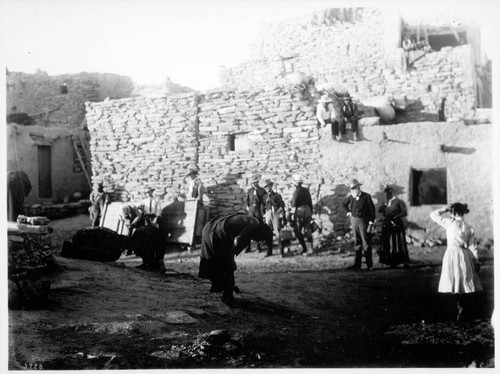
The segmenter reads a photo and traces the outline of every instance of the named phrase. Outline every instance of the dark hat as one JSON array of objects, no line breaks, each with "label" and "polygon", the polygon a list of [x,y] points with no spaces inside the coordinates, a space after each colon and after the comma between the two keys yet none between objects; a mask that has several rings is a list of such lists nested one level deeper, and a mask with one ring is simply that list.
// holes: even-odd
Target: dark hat
[{"label": "dark hat", "polygon": [[393,188],[388,185],[384,188],[384,192],[391,192],[395,193],[394,192]]},{"label": "dark hat", "polygon": [[265,179],[263,182],[264,187],[269,185],[273,185],[275,183],[270,179]]},{"label": "dark hat", "polygon": [[188,176],[192,174],[196,174],[197,176],[198,172],[199,172],[197,167],[193,166],[191,167],[189,167],[187,175]]},{"label": "dark hat", "polygon": [[156,190],[154,188],[150,186],[146,186],[144,190],[144,192],[147,192],[145,193]]},{"label": "dark hat", "polygon": [[359,180],[355,179],[356,178],[350,180],[349,185],[350,189],[351,189],[355,188],[363,184],[358,181]]}]

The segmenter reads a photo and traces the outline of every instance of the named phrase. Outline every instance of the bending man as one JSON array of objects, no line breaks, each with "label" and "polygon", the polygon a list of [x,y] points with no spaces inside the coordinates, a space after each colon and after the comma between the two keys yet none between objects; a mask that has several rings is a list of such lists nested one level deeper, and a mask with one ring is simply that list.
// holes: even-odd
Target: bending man
[{"label": "bending man", "polygon": [[263,241],[268,248],[272,248],[273,240],[273,233],[271,228],[256,218],[243,213],[232,213],[211,219],[204,227],[202,232],[202,236],[199,272],[199,278],[209,279],[212,283],[211,292],[223,292],[222,297],[222,301],[226,303],[231,303],[234,298],[233,291],[238,291],[235,285],[234,274],[236,267],[234,257],[238,255],[243,249],[249,245],[250,240]]}]

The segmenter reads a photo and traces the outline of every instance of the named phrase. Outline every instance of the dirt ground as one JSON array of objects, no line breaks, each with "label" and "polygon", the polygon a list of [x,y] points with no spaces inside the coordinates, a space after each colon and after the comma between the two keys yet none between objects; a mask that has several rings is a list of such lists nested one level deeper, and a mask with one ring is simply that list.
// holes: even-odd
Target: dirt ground
[{"label": "dirt ground", "polygon": [[[493,255],[482,251],[483,263],[480,274],[484,290],[475,300],[473,320],[460,324],[454,323],[455,307],[447,296],[437,293],[441,259],[445,248],[410,247],[411,268],[390,269],[378,263],[378,256],[374,253],[375,271],[349,271],[344,268],[353,262],[353,255],[345,248],[335,246],[309,256],[300,256],[298,248],[293,246],[285,258],[276,255],[264,259],[263,253],[243,253],[237,257],[236,282],[242,292],[236,296],[236,305],[230,307],[221,302],[219,294],[209,294],[210,283],[197,277],[198,250],[169,253],[165,256],[166,274],[154,273],[135,268],[142,260],[134,256],[123,256],[115,263],[101,263],[57,257],[57,271],[43,277],[51,281],[50,304],[42,310],[9,311],[9,369],[145,369],[168,368],[297,368],[494,367],[494,336],[490,321],[493,305]],[[88,217],[80,216],[53,222],[52,246],[56,249],[78,229],[88,224]]]}]

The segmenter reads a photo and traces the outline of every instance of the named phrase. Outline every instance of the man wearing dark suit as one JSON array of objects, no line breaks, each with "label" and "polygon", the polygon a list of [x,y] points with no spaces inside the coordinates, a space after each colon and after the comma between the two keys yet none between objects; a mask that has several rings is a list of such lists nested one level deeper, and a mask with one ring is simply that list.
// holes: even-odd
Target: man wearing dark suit
[{"label": "man wearing dark suit", "polygon": [[[259,186],[260,175],[254,174],[251,179],[251,187],[247,190],[246,197],[246,202],[248,213],[251,217],[257,218],[259,222],[264,222],[265,206],[264,197],[267,193],[263,187]],[[257,246],[259,252],[262,250],[259,242]],[[250,244],[245,250],[245,252],[250,252]]]},{"label": "man wearing dark suit", "polygon": [[361,191],[361,183],[356,179],[352,179],[349,184],[350,190],[350,194],[343,204],[347,212],[347,216],[350,217],[352,230],[355,240],[354,244],[355,250],[355,263],[348,268],[357,270],[361,268],[362,252],[364,254],[368,271],[373,267],[371,248],[370,236],[373,223],[375,219],[375,209],[371,195],[365,192]]}]

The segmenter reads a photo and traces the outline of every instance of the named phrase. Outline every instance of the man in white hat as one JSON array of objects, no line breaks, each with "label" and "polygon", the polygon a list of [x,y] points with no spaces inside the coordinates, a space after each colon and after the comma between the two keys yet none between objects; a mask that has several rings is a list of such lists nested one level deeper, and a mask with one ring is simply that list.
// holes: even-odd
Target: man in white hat
[{"label": "man in white hat", "polygon": [[156,226],[158,225],[159,219],[161,215],[161,208],[158,200],[153,197],[153,193],[155,189],[149,186],[147,186],[144,191],[147,197],[139,203],[139,208],[143,213],[144,220],[147,225],[152,224]]},{"label": "man in white hat", "polygon": [[349,181],[350,194],[347,199],[343,202],[343,206],[346,210],[351,222],[352,231],[355,239],[354,245],[355,249],[355,263],[349,269],[357,270],[361,268],[362,253],[364,254],[368,271],[373,267],[370,237],[371,229],[376,217],[375,210],[371,195],[365,192],[361,191],[361,184],[356,178]]},{"label": "man in white hat", "polygon": [[[264,187],[267,193],[264,197],[265,213],[265,223],[273,229],[275,237],[280,241],[280,231],[283,226],[284,222],[281,221],[286,221],[285,214],[285,204],[280,194],[274,191],[273,188],[274,182],[267,178],[264,182]],[[268,248],[268,253],[267,251],[266,257],[272,255],[272,248]],[[284,246],[281,242],[281,255],[284,256]]]},{"label": "man in white hat", "polygon": [[193,199],[198,201],[199,205],[203,205],[204,187],[203,183],[199,177],[199,170],[195,167],[190,167],[188,171],[187,177],[189,178],[189,182],[188,187],[186,193],[186,199],[190,200]]},{"label": "man in white hat", "polygon": [[302,186],[304,179],[301,175],[296,174],[292,176],[296,186],[296,189],[293,193],[291,203],[292,208],[294,208],[293,218],[292,220],[295,234],[302,247],[302,254],[305,255],[308,251],[304,238],[306,238],[310,248],[310,252],[313,253],[313,243],[311,222],[313,207],[311,195],[309,189]]},{"label": "man in white hat", "polygon": [[[264,222],[263,218],[265,213],[264,200],[264,196],[267,192],[259,185],[260,175],[254,173],[251,178],[251,187],[247,190],[246,197],[245,202],[246,200],[247,209],[250,216],[257,218],[260,222]],[[258,249],[260,253],[261,248],[260,243],[258,243]],[[249,245],[245,252],[250,252],[250,247]]]},{"label": "man in white hat", "polygon": [[339,123],[341,122],[341,118],[338,114],[333,105],[332,100],[327,94],[322,95],[317,106],[316,116],[320,127],[325,128],[327,124],[331,124],[331,128],[332,134],[333,139],[339,141],[342,139],[342,131],[339,131]]}]

